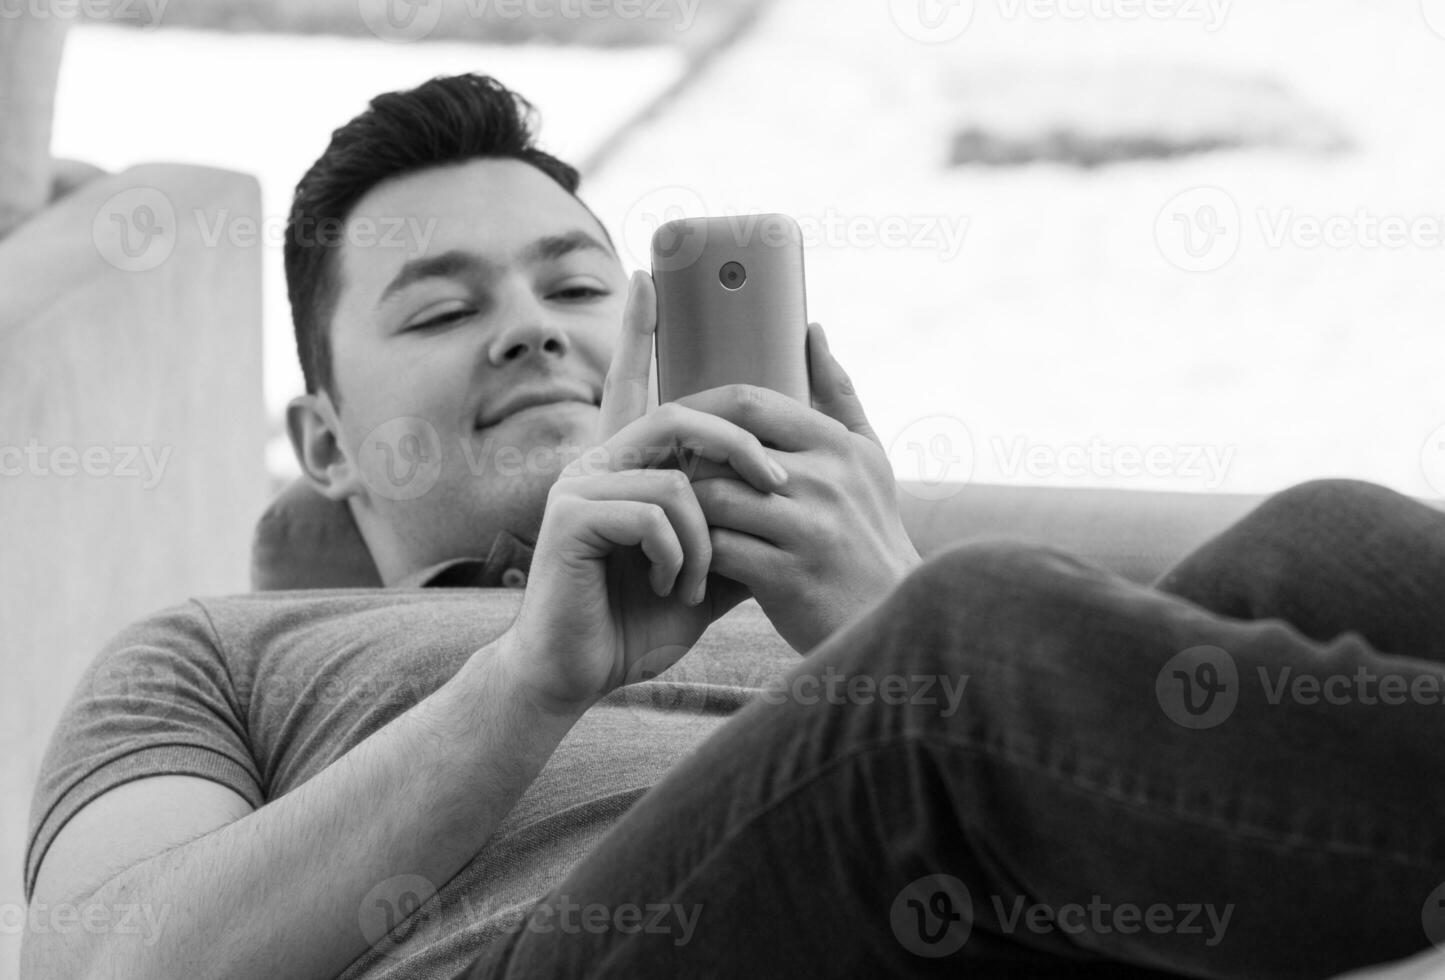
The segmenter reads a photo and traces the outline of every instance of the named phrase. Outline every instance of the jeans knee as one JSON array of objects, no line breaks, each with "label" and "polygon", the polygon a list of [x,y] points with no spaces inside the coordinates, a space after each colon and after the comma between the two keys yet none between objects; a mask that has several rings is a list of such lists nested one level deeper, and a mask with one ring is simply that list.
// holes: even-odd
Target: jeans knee
[{"label": "jeans knee", "polygon": [[1409,500],[1398,493],[1380,485],[1350,479],[1322,479],[1299,484],[1273,495],[1256,509],[1246,520],[1301,527],[1333,526],[1343,520],[1367,519],[1398,510],[1401,503]]},{"label": "jeans knee", "polygon": [[1050,611],[1088,601],[1082,597],[1110,576],[1064,552],[1047,547],[1001,541],[963,543],[931,555],[906,578],[879,609],[894,637],[873,659],[874,668],[895,672],[966,672],[1003,651],[1055,649],[1058,644],[1033,642],[1039,632],[1051,630],[1058,620]]}]

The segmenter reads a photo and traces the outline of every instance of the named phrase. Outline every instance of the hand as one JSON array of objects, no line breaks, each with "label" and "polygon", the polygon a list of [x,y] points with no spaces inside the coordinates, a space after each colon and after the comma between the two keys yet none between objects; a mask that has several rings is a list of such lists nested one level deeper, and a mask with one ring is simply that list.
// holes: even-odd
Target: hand
[{"label": "hand", "polygon": [[546,711],[577,715],[614,688],[659,674],[686,653],[711,623],[749,595],[745,587],[708,574],[713,554],[707,524],[687,475],[678,469],[651,468],[667,464],[681,447],[735,471],[761,496],[780,486],[761,441],[743,428],[711,414],[670,404],[648,413],[652,339],[656,324],[656,300],[650,277],[640,272],[633,277],[621,337],[604,385],[596,443],[565,467],[549,493],[521,607],[501,646],[506,666]]},{"label": "hand", "polygon": [[905,531],[898,511],[896,482],[883,447],[869,423],[850,380],[829,350],[821,327],[812,323],[807,336],[813,410],[769,389],[738,385],[721,387],[682,398],[678,404],[717,415],[756,435],[789,472],[788,482],[776,494],[761,492],[722,467],[703,462],[693,477],[693,490],[711,529],[714,571],[747,585],[783,639],[803,654],[886,594],[922,560]]}]

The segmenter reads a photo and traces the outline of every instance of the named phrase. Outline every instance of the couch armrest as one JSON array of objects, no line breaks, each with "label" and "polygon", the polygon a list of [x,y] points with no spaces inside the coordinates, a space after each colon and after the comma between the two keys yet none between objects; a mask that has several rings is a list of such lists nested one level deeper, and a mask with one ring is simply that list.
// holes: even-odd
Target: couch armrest
[{"label": "couch armrest", "polygon": [[[145,165],[84,185],[0,241],[0,534],[5,554],[0,566],[0,659],[7,673],[0,691],[0,828],[0,904],[19,901],[23,835],[37,767],[61,707],[103,642],[129,621],[195,594],[247,591],[250,535],[267,493],[261,347],[261,250],[214,239],[215,219],[261,218],[259,185],[251,176],[195,166]],[[112,212],[119,206],[161,202],[175,213],[157,233],[171,236],[161,261],[141,272],[117,265]],[[0,976],[14,961],[19,935],[0,936]]]},{"label": "couch armrest", "polygon": [[1095,489],[1021,487],[966,484],[929,485],[907,480],[900,483],[898,496],[900,515],[913,543],[923,557],[961,541],[992,538],[1053,546],[1087,559],[1136,582],[1151,583],[1187,553],[1252,510],[1263,498],[1258,496]]}]

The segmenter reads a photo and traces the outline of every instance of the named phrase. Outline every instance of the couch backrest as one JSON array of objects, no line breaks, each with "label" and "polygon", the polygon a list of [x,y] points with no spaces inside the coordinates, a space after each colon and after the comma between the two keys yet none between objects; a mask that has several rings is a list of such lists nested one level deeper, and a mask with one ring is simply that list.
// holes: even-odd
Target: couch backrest
[{"label": "couch backrest", "polygon": [[[1055,546],[1087,558],[1136,581],[1150,582],[1187,552],[1249,511],[1262,498],[1236,495],[1019,487],[903,482],[899,491],[900,514],[914,544],[924,556],[965,539],[1006,538]],[[274,500],[257,525],[252,557],[252,586],[258,590],[381,586],[380,577],[346,505],[331,502],[298,478]]]}]

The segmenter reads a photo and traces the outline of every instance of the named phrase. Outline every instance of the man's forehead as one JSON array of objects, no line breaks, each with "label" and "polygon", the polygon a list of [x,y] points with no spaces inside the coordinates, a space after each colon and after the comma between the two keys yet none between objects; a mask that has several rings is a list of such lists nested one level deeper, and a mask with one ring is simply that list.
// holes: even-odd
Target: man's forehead
[{"label": "man's forehead", "polygon": [[348,216],[343,249],[343,267],[372,273],[396,267],[421,255],[468,252],[501,259],[518,254],[541,238],[583,231],[607,240],[597,221],[579,201],[547,175],[525,162],[509,160],[477,160],[411,173],[380,183],[359,201]]}]

